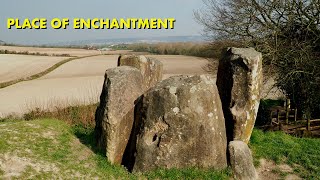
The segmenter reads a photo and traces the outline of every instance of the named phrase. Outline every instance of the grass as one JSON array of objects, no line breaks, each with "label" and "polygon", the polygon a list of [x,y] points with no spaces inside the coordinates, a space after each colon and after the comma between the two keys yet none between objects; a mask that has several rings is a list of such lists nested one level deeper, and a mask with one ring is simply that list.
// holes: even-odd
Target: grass
[{"label": "grass", "polygon": [[[10,156],[15,165],[10,168],[22,169],[15,178],[20,179],[51,179],[55,178],[88,179],[96,178],[101,179],[228,179],[230,172],[229,170],[219,172],[211,170],[203,170],[192,168],[179,170],[175,169],[169,170],[158,170],[144,174],[138,173],[128,173],[124,167],[110,164],[106,159],[105,156],[95,149],[94,140],[94,131],[92,127],[86,127],[79,125],[70,125],[58,120],[50,119],[40,119],[29,121],[0,122],[0,129],[1,139],[4,143],[0,144],[0,160],[6,164],[6,160],[4,156]],[[6,175],[5,170],[0,170],[1,175]],[[21,164],[21,158],[24,158]]]},{"label": "grass", "polygon": [[[100,178],[130,178],[131,175],[121,166],[111,166],[101,154],[95,154],[85,145],[79,142],[75,134],[76,130],[75,130],[65,123],[61,121],[50,119],[41,119],[41,120],[9,122],[0,123],[1,127],[0,131],[2,138],[10,145],[5,149],[1,147],[0,154],[5,154],[13,157],[13,162],[17,161],[16,165],[21,164],[22,170],[17,178],[20,179],[38,178],[42,179],[63,178],[81,178],[85,179],[97,177]],[[20,162],[19,158],[24,158],[23,163]],[[5,161],[2,156],[0,156],[0,160]]]},{"label": "grass", "polygon": [[[107,161],[105,155],[96,149],[94,133],[94,128],[95,124],[94,117],[97,106],[97,104],[92,105],[67,107],[63,108],[58,107],[53,111],[44,111],[39,109],[35,109],[24,115],[24,119],[18,120],[11,118],[0,120],[0,133],[5,138],[0,138],[0,161],[1,159],[1,154],[5,154],[9,152],[14,152],[23,158],[31,159],[45,167],[51,165],[55,165],[52,171],[43,171],[39,172],[35,167],[26,167],[18,178],[27,179],[31,177],[36,179],[69,178],[92,179],[92,178],[107,179],[228,179],[231,173],[228,169],[224,171],[204,170],[195,168],[166,170],[162,169],[143,174],[139,173],[129,173],[124,167],[112,165]],[[24,151],[26,149],[37,156],[32,156]],[[12,139],[20,143],[11,143]],[[48,134],[54,137],[55,138],[48,138]],[[15,133],[9,130],[14,129]],[[56,172],[58,168],[59,172]]]},{"label": "grass", "polygon": [[[116,166],[112,165],[106,160],[105,155],[95,149],[94,126],[95,126],[94,117],[97,104],[86,106],[78,106],[63,108],[56,108],[54,112],[35,110],[25,115],[25,121],[21,120],[4,120],[0,125],[0,133],[2,138],[0,138],[0,154],[5,154],[9,152],[15,152],[17,155],[31,159],[45,167],[49,167],[55,165],[53,169],[59,169],[59,173],[52,171],[48,171],[38,172],[35,167],[28,167],[21,174],[21,178],[27,178],[31,176],[41,179],[46,178],[67,177],[71,174],[75,176],[74,178],[95,178],[138,179],[227,179],[232,176],[230,169],[224,171],[204,170],[195,168],[179,169],[160,169],[142,174],[138,173],[130,174],[121,166]],[[253,152],[255,163],[258,167],[260,158],[274,161],[278,164],[287,164],[294,168],[294,173],[305,179],[317,179],[320,175],[320,139],[301,138],[293,137],[281,132],[264,132],[255,128],[250,143],[250,147]],[[279,169],[273,169],[272,172],[280,175],[282,179],[289,173],[284,173]],[[0,175],[5,173],[0,167]],[[49,137],[54,135],[54,139]],[[30,151],[25,152],[26,149]]]},{"label": "grass", "polygon": [[198,179],[215,179],[219,180],[228,179],[231,177],[231,170],[227,169],[223,171],[216,171],[212,169],[207,170],[203,170],[196,168],[188,168],[186,169],[171,169],[169,170],[165,169],[161,169],[147,173],[147,174],[144,175],[149,179],[167,179],[178,180],[183,179],[187,180]]},{"label": "grass", "polygon": [[41,72],[30,76],[25,78],[22,78],[10,81],[0,83],[0,89],[3,88],[7,87],[20,82],[33,80],[41,77],[45,75],[46,75],[59,67],[64,64],[71,61],[84,58],[96,56],[98,55],[89,55],[91,56],[78,57],[74,57],[63,60],[55,64],[49,68]]},{"label": "grass", "polygon": [[288,135],[282,132],[264,132],[260,130],[255,129],[252,135],[250,143],[250,148],[252,149],[254,156],[256,166],[258,163],[257,161],[262,158],[272,160],[277,163],[284,163],[289,165],[294,168],[295,173],[301,177],[307,179],[318,179],[320,176],[320,139],[303,138],[299,138]]}]

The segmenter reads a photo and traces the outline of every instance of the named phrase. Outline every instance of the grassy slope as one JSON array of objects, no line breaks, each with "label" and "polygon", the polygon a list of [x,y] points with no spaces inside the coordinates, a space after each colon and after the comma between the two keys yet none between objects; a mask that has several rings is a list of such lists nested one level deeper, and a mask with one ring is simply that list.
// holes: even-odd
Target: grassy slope
[{"label": "grassy slope", "polygon": [[[18,175],[18,179],[50,179],[59,177],[64,178],[78,178],[109,177],[121,177],[128,178],[131,176],[121,167],[109,165],[101,155],[93,153],[88,147],[79,142],[79,141],[74,134],[76,130],[72,130],[68,125],[60,121],[54,120],[36,120],[34,121],[25,121],[0,123],[0,132],[1,136],[0,143],[0,162],[7,162],[6,156],[15,160],[9,165],[16,169],[21,169],[21,171]],[[4,173],[5,169],[10,167],[2,168],[2,173]],[[15,164],[19,167],[13,167],[11,164]]]},{"label": "grassy slope", "polygon": [[[46,119],[41,120],[23,121],[9,121],[0,123],[0,177],[7,175],[8,167],[5,168],[1,162],[9,163],[8,158],[13,159],[13,164],[22,164],[23,167],[19,175],[19,179],[32,178],[44,178],[44,179],[61,177],[62,178],[92,178],[96,177],[100,178],[133,179],[144,177],[151,179],[227,179],[230,175],[230,171],[218,172],[211,170],[201,170],[193,168],[181,170],[174,169],[170,170],[159,170],[143,174],[129,174],[122,166],[112,166],[106,161],[105,157],[94,149],[94,145],[93,128],[84,128],[80,126],[71,126],[61,121]],[[275,161],[277,163],[283,163],[288,164],[293,167],[296,174],[305,179],[316,179],[320,177],[320,139],[297,138],[287,135],[281,132],[269,132],[265,133],[259,130],[254,130],[250,144],[257,165],[258,159],[263,158]]]},{"label": "grassy slope", "polygon": [[279,164],[280,163],[284,163],[289,165],[294,168],[295,173],[301,177],[305,179],[316,179],[320,178],[320,139],[300,138],[293,137],[282,132],[263,132],[259,130],[254,130],[250,143],[250,147],[252,150],[256,161],[261,158],[269,159],[274,161]]},{"label": "grassy slope", "polygon": [[[229,171],[221,172],[216,172],[212,170],[199,170],[194,168],[182,170],[160,170],[144,174],[129,174],[122,166],[113,166],[108,163],[103,155],[92,150],[93,134],[93,129],[87,129],[80,127],[71,127],[63,122],[57,120],[43,119],[42,120],[6,122],[0,123],[0,176],[6,177],[11,167],[20,173],[14,175],[19,179],[38,179],[67,178],[78,179],[76,178],[87,179],[98,178],[109,179],[114,178],[119,179],[136,179],[144,177],[151,179],[158,178],[164,179],[168,178],[173,179],[227,179]],[[3,166],[6,164],[10,166]]]}]

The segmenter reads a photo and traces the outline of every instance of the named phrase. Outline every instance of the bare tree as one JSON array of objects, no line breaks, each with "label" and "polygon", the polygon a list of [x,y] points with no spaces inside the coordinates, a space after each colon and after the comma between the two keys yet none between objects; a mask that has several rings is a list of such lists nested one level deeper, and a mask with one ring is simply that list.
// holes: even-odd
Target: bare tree
[{"label": "bare tree", "polygon": [[278,76],[276,85],[286,92],[303,111],[307,116],[319,116],[320,114],[320,51],[320,0],[226,0],[222,1],[216,0],[203,0],[206,8],[195,13],[195,17],[204,27],[206,34],[215,40],[224,39],[239,41],[245,46],[253,46],[264,54],[265,65],[274,69]]}]

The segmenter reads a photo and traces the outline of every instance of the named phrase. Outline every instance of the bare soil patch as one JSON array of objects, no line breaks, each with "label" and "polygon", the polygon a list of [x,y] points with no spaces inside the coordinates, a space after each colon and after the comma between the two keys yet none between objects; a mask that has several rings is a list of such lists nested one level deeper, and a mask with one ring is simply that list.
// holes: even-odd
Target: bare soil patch
[{"label": "bare soil patch", "polygon": [[0,166],[3,172],[4,173],[3,178],[8,179],[21,176],[26,170],[27,172],[29,167],[36,171],[36,173],[53,171],[58,174],[59,169],[57,168],[55,164],[53,164],[46,162],[41,162],[37,161],[37,162],[29,158],[21,157],[11,154],[7,153],[0,157]]},{"label": "bare soil patch", "polygon": [[257,170],[259,177],[260,180],[268,180],[272,179],[276,180],[280,179],[293,180],[301,180],[301,178],[295,174],[294,175],[293,168],[286,164],[277,164],[272,161],[264,159],[260,159],[260,165],[257,169]]}]

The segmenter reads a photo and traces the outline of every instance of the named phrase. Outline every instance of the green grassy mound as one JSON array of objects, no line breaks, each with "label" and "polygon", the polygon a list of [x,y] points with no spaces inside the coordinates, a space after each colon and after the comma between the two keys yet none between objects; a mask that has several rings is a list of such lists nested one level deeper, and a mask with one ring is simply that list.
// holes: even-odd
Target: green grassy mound
[{"label": "green grassy mound", "polygon": [[[29,121],[6,121],[0,123],[0,178],[9,179],[55,179],[59,178],[64,179],[134,179],[228,179],[232,176],[229,170],[219,172],[212,170],[202,170],[195,168],[184,169],[180,170],[176,169],[167,170],[161,169],[144,174],[129,174],[124,167],[111,165],[102,154],[95,150],[93,128],[85,128],[82,126],[69,125],[62,121],[51,119],[40,119]],[[269,160],[271,160],[278,164],[287,164],[293,168],[295,174],[305,179],[318,179],[320,176],[320,139],[299,138],[293,137],[280,132],[263,132],[259,130],[254,130],[249,147],[252,149],[256,165],[259,166],[259,159],[263,158]],[[285,177],[287,173],[272,171]]]},{"label": "green grassy mound", "polygon": [[85,128],[77,126],[71,126],[61,121],[49,119],[40,119],[42,120],[22,121],[10,121],[0,123],[0,178],[8,179],[12,178],[21,179],[96,179],[187,179],[228,179],[229,175],[229,171],[218,172],[211,170],[201,170],[194,168],[179,170],[175,169],[171,170],[159,170],[143,174],[130,174],[121,166],[115,166],[108,163],[105,157],[94,149],[93,128]]},{"label": "green grassy mound", "polygon": [[305,179],[320,179],[320,139],[303,138],[299,138],[288,135],[282,132],[263,132],[260,130],[254,130],[251,139],[250,143],[250,147],[253,152],[254,157],[257,166],[259,165],[258,160],[262,158],[268,159],[273,161],[278,164],[282,163],[290,165],[293,169],[296,174]]}]

